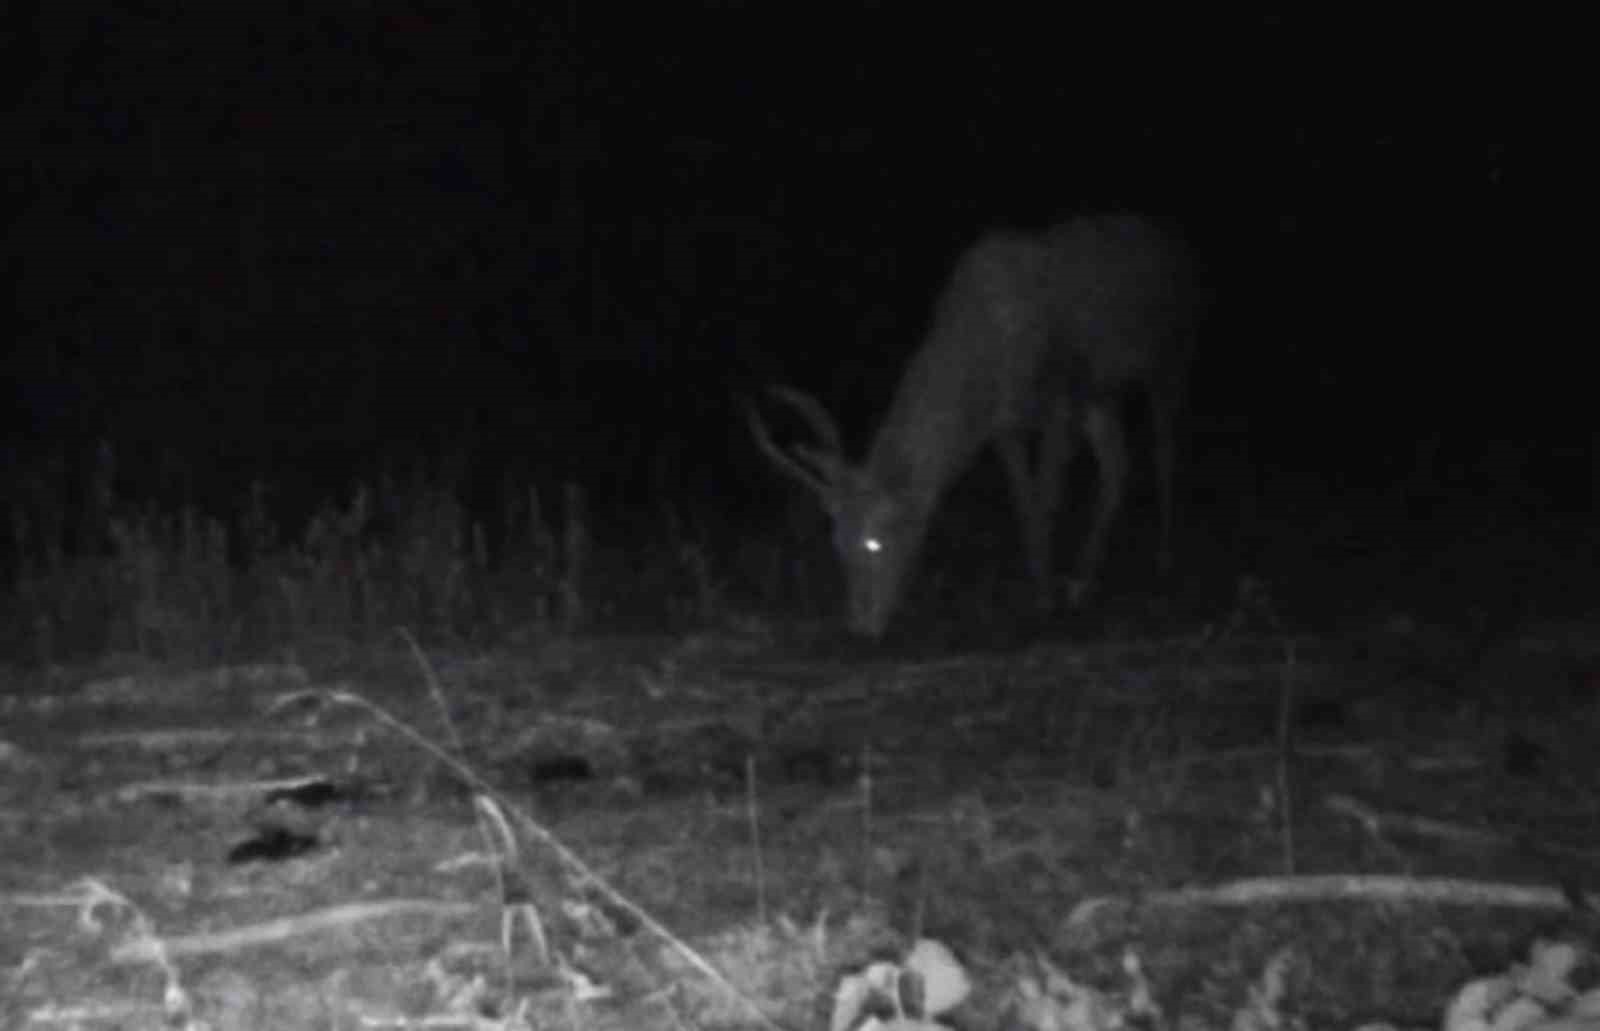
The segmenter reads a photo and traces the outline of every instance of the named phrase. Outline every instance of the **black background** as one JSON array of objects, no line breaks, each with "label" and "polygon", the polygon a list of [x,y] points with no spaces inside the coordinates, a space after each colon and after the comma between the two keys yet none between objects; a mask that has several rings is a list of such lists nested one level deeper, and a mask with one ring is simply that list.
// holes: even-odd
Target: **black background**
[{"label": "black background", "polygon": [[852,447],[862,447],[955,256],[987,227],[1044,225],[1082,211],[1137,210],[1175,215],[1202,254],[1218,296],[1194,374],[1184,488],[1194,510],[1225,520],[1231,510],[1589,512],[1600,462],[1580,334],[1542,329],[1546,248],[1527,226],[1509,122],[1477,56],[1486,39],[1467,25],[1125,9],[1114,17],[1065,6],[1046,17],[969,5],[941,14],[921,5],[274,4],[269,6],[12,4],[16,86],[6,173],[18,206],[6,253],[19,316],[6,357],[8,473],[84,465],[109,442],[124,498],[226,513],[263,480],[286,522],[396,460],[455,470],[469,503],[486,505],[505,482],[582,483],[599,521],[673,504],[751,522],[778,505],[779,481],[750,444],[738,403],[768,382],[794,382],[837,409]]}]

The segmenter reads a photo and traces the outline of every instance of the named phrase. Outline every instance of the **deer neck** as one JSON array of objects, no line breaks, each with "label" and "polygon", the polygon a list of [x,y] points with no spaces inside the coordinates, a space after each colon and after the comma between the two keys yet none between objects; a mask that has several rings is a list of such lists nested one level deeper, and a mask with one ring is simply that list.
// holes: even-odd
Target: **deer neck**
[{"label": "deer neck", "polygon": [[971,382],[937,360],[937,349],[930,348],[919,355],[903,382],[868,454],[867,468],[877,483],[919,509],[930,511],[955,479],[964,471],[993,432],[992,415]]}]

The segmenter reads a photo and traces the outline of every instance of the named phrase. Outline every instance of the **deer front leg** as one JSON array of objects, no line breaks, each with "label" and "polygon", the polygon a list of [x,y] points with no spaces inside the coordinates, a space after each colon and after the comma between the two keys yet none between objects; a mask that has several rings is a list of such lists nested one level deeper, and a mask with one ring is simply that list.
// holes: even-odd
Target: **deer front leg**
[{"label": "deer front leg", "polygon": [[1069,602],[1074,605],[1080,605],[1093,590],[1103,559],[1107,536],[1124,500],[1129,463],[1125,431],[1120,417],[1113,403],[1100,403],[1091,406],[1086,415],[1084,427],[1098,465],[1099,479],[1096,503],[1089,532],[1080,554],[1074,581],[1069,588]]},{"label": "deer front leg", "polygon": [[1022,535],[1023,550],[1029,573],[1035,584],[1039,608],[1047,609],[1053,604],[1052,575],[1052,541],[1055,518],[1059,505],[1064,471],[1070,460],[1073,441],[1070,414],[1063,410],[1052,414],[1044,427],[1036,469],[1030,469],[1025,438],[1020,434],[1008,434],[998,440],[999,451],[1007,472]]}]

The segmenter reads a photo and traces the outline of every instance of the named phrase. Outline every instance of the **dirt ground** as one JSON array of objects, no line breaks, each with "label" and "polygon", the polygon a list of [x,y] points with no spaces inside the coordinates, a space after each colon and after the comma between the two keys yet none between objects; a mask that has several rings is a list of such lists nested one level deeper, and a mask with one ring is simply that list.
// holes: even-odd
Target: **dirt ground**
[{"label": "dirt ground", "polygon": [[[825,629],[750,616],[694,635],[531,637],[480,650],[313,641],[263,661],[181,669],[122,654],[74,668],[10,671],[0,685],[0,1023],[7,1028],[828,1027],[844,976],[931,938],[958,956],[973,991],[946,1020],[962,1028],[1273,1027],[1439,1026],[1447,1003],[1474,978],[1511,969],[1537,939],[1593,945],[1600,770],[1592,754],[1600,717],[1600,618],[1560,604],[1469,607],[1445,575],[1458,542],[1427,555],[1352,557],[1340,580],[1240,579],[1226,608],[1152,611],[1111,599],[1090,627],[991,648],[847,645]],[[1509,556],[1483,584],[1525,567]]]}]

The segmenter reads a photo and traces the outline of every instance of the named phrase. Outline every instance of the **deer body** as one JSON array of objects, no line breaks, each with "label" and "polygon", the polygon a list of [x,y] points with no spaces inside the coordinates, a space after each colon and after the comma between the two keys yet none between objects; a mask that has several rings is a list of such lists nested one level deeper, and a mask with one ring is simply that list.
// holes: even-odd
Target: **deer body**
[{"label": "deer body", "polygon": [[[1065,470],[1078,439],[1087,440],[1098,463],[1100,491],[1079,556],[1071,600],[1080,601],[1099,572],[1107,535],[1125,496],[1129,459],[1122,414],[1124,398],[1133,387],[1148,391],[1162,510],[1162,563],[1170,554],[1176,418],[1196,314],[1192,268],[1183,244],[1146,219],[1126,215],[1075,219],[1039,236],[997,234],[982,239],[960,259],[939,301],[928,337],[911,360],[863,463],[853,466],[843,459],[837,426],[817,401],[791,390],[776,391],[810,422],[823,447],[778,450],[758,418],[751,419],[757,442],[773,461],[814,488],[833,519],[834,544],[844,564],[850,595],[850,629],[876,638],[887,628],[941,496],[987,444],[994,444],[1004,464],[1022,529],[1023,553],[1044,603],[1050,599],[1051,537]],[[1040,441],[1031,460],[1028,439],[1035,433]]]}]

